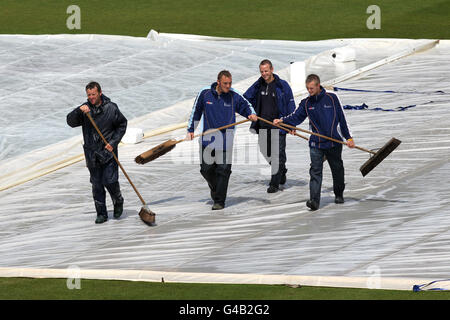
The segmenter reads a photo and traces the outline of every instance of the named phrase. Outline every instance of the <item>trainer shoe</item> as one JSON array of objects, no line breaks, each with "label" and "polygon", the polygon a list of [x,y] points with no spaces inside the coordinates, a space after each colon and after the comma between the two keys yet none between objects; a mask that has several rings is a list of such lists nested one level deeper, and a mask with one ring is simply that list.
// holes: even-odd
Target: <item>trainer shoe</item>
[{"label": "trainer shoe", "polygon": [[306,206],[312,210],[314,211],[319,209],[319,204],[313,200],[309,200],[306,202]]},{"label": "trainer shoe", "polygon": [[220,203],[214,203],[213,207],[212,205],[212,210],[220,210],[224,209],[224,205]]},{"label": "trainer shoe", "polygon": [[123,210],[123,203],[118,203],[120,204],[115,204],[114,207],[114,218],[116,219],[120,218],[121,214],[122,216]]},{"label": "trainer shoe", "polygon": [[96,224],[100,224],[106,222],[108,219],[108,217],[103,215],[98,215],[95,221]]}]

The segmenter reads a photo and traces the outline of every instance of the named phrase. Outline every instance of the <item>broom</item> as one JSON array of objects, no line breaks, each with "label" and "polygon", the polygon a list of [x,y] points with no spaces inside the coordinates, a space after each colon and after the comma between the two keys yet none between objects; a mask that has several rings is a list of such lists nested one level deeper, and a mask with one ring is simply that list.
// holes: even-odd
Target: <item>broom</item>
[{"label": "broom", "polygon": [[[363,148],[364,147],[355,146],[355,148],[360,150],[371,154],[371,156],[360,168],[362,175],[365,176],[371,171],[380,163],[391,153],[400,145],[401,141],[395,138],[391,138],[385,145],[376,152],[374,151]],[[307,130],[297,127],[286,124],[281,122],[282,123],[278,123],[283,126],[294,130],[298,130],[306,133],[320,137],[334,142],[346,145],[346,142],[339,140],[320,134]]]},{"label": "broom", "polygon": [[[135,162],[139,164],[144,164],[154,160],[169,152],[175,148],[176,144],[185,141],[190,141],[186,139],[176,140],[172,139],[160,144],[145,152],[139,155],[135,158]],[[192,138],[202,136],[216,132],[250,121],[249,119],[245,119],[234,123],[217,128],[209,130],[205,132],[196,135]]]},{"label": "broom", "polygon": [[[262,121],[266,123],[276,127],[289,133],[292,131],[285,128],[278,125],[273,124],[273,122],[267,120],[258,116],[257,115],[258,120]],[[304,139],[308,141],[309,139],[306,137],[295,132],[294,135],[295,135]]]},{"label": "broom", "polygon": [[[155,225],[155,213],[151,211],[133,183],[118,159],[114,152],[111,152],[115,160],[128,180],[131,185],[141,201],[143,205],[139,213],[139,215],[142,221],[147,224],[151,226]],[[85,113],[90,121],[105,144],[106,145],[110,144],[106,141],[106,140],[98,127],[89,113]]]}]

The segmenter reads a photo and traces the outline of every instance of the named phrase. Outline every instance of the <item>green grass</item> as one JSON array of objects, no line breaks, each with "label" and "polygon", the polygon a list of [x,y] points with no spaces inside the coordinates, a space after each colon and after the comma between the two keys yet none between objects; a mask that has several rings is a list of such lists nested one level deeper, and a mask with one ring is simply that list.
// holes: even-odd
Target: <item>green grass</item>
[{"label": "green grass", "polygon": [[[25,0],[1,0],[0,5],[0,33],[23,34],[33,34],[84,33],[146,36],[151,28],[163,32],[264,39],[303,40],[313,40],[339,38],[369,37],[450,39],[450,0],[411,0],[407,1],[377,0],[345,0],[300,1],[296,0],[275,1],[261,0],[231,0],[223,2],[209,1],[189,1],[185,0],[175,1],[136,0],[132,1],[112,0],[107,1],[91,0],[49,0],[45,1]],[[381,9],[381,30],[368,30],[365,22],[369,16],[366,12],[367,7],[375,2]],[[81,30],[68,30],[65,22],[69,16],[65,11],[70,4],[77,4],[81,10]]]},{"label": "green grass", "polygon": [[81,289],[68,290],[65,279],[0,278],[0,299],[27,300],[41,299],[52,300],[68,299],[73,300],[113,300],[117,299],[124,300],[237,300],[346,300],[433,300],[443,299],[450,300],[450,292],[421,292],[386,290],[315,287],[306,287],[294,288],[282,285],[246,285],[224,284],[200,284],[166,283],[133,282],[127,281],[80,280]]}]

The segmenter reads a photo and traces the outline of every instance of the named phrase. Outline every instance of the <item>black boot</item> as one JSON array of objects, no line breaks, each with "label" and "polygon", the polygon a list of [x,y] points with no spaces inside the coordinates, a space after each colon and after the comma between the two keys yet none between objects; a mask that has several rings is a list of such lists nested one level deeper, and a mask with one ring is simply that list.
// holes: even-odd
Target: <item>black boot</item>
[{"label": "black boot", "polygon": [[96,224],[100,224],[106,222],[108,219],[108,217],[104,215],[97,215],[97,217],[95,221]]},{"label": "black boot", "polygon": [[286,175],[287,171],[287,169],[285,169],[282,175],[280,180],[280,184],[283,185],[286,183],[287,179]]},{"label": "black boot", "polygon": [[316,201],[312,200],[308,200],[305,205],[313,211],[317,210],[319,209],[319,205]]},{"label": "black boot", "polygon": [[116,219],[120,218],[121,214],[122,216],[123,210],[123,201],[122,203],[118,203],[114,205],[114,218]]},{"label": "black boot", "polygon": [[342,195],[340,196],[336,196],[335,199],[335,203],[338,204],[342,204],[344,203],[344,199]]},{"label": "black boot", "polygon": [[114,218],[117,219],[122,215],[123,209],[123,204],[124,200],[121,194],[121,192],[119,182],[116,182],[105,186],[107,189],[111,197],[114,207]]},{"label": "black boot", "polygon": [[97,201],[95,201],[95,206],[97,214],[97,217],[95,221],[96,224],[100,224],[105,222],[108,220],[108,216],[106,206],[105,204]]}]

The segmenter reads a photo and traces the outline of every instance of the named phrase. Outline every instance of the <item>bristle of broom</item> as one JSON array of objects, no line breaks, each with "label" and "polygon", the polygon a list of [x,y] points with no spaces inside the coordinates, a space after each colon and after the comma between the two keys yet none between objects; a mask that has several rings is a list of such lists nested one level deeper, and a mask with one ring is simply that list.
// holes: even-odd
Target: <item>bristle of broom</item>
[{"label": "bristle of broom", "polygon": [[177,141],[175,140],[169,140],[141,154],[135,158],[135,162],[139,164],[144,164],[154,160],[158,158],[172,150],[176,145]]},{"label": "bristle of broom", "polygon": [[142,207],[139,213],[139,215],[142,221],[146,224],[150,226],[154,226],[155,224],[155,213],[153,212],[149,209],[145,207]]},{"label": "bristle of broom", "polygon": [[374,155],[368,160],[360,167],[360,170],[363,176],[365,176],[371,171],[380,163],[391,153],[400,145],[401,141],[395,138],[391,138],[382,148],[377,151],[375,155]]}]

